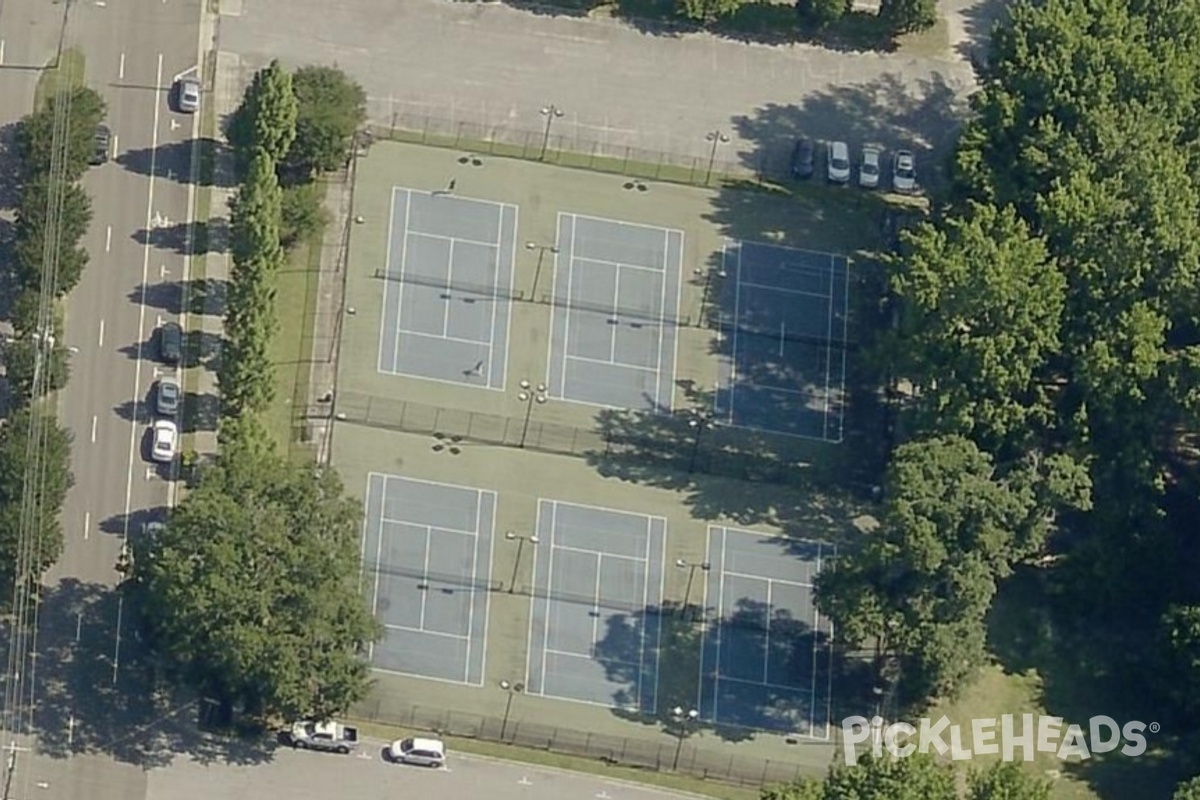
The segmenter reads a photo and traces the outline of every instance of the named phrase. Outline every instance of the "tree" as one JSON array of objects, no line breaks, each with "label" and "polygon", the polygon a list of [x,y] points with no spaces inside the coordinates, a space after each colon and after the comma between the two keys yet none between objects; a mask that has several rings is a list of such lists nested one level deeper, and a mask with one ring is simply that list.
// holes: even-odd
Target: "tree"
[{"label": "tree", "polygon": [[1174,605],[1163,616],[1162,626],[1166,641],[1165,648],[1167,667],[1162,683],[1167,686],[1177,708],[1176,713],[1183,719],[1192,719],[1200,709],[1200,606]]},{"label": "tree", "polygon": [[1172,800],[1200,800],[1200,775],[1180,784],[1173,793]]},{"label": "tree", "polygon": [[[76,87],[65,101],[69,103],[66,130],[67,142],[65,159],[61,165],[61,178],[68,182],[76,182],[86,171],[93,152],[95,129],[105,117],[106,106],[99,94],[89,87]],[[60,97],[55,95],[43,106],[23,119],[17,131],[16,145],[25,179],[50,175],[56,112]]]},{"label": "tree", "polygon": [[274,59],[268,66],[258,71],[243,96],[242,102],[231,121],[228,133],[230,141],[239,152],[243,165],[249,164],[257,150],[262,150],[276,165],[286,156],[296,136],[297,100],[292,87],[292,76]]},{"label": "tree", "polygon": [[366,93],[360,85],[337,68],[324,66],[305,66],[293,73],[292,84],[297,102],[296,135],[285,160],[291,166],[299,169],[308,175],[340,169],[349,157],[355,133],[366,120]]},{"label": "tree", "polygon": [[[45,175],[35,175],[23,187],[17,217],[14,248],[15,276],[20,286],[40,290],[43,286],[47,235],[53,236],[56,241],[58,263],[54,278],[56,296],[64,296],[77,284],[88,261],[88,255],[78,244],[86,232],[92,219],[90,199],[80,185],[61,181],[53,181]],[[51,217],[48,212],[52,200],[59,206],[59,211]]]},{"label": "tree", "polygon": [[231,249],[234,262],[243,263],[259,258],[262,264],[272,266],[281,262],[280,231],[282,195],[275,172],[275,164],[265,151],[258,150],[250,161],[244,180],[237,193],[230,202],[231,218]]},{"label": "tree", "polygon": [[365,694],[370,669],[359,653],[379,632],[359,590],[361,508],[344,495],[335,473],[294,466],[273,452],[239,446],[236,438],[177,508],[158,540],[135,548],[135,578],[142,593],[141,609],[152,646],[189,686],[221,702],[227,710],[240,706],[251,714],[322,718],[341,712]]},{"label": "tree", "polygon": [[793,783],[784,785],[764,787],[760,792],[760,800],[822,800],[824,795],[824,784],[820,781],[809,779],[802,779]]},{"label": "tree", "polygon": [[321,231],[326,222],[326,217],[322,204],[324,189],[321,184],[308,183],[289,187],[283,191],[280,233],[280,243],[286,249],[290,249]]},{"label": "tree", "polygon": [[274,367],[269,355],[270,341],[275,328],[273,309],[267,314],[260,314],[246,329],[226,334],[218,376],[223,416],[240,416],[263,411],[273,399],[275,390]]},{"label": "tree", "polygon": [[937,20],[936,0],[881,0],[879,16],[885,20],[893,31],[900,33],[922,30],[933,26]]},{"label": "tree", "polygon": [[[0,429],[0,561],[5,567],[0,573],[0,597],[11,598],[14,581],[36,582],[45,570],[57,560],[63,549],[63,535],[59,517],[68,490],[73,483],[70,467],[70,437],[46,407],[38,405],[17,410]],[[38,461],[30,462],[30,434],[36,434],[41,445]],[[32,542],[23,555],[20,545],[26,534],[32,534]],[[22,515],[35,505],[39,511],[36,518],[22,519]],[[25,495],[27,487],[32,494],[34,504],[27,507]]]},{"label": "tree", "polygon": [[711,24],[722,18],[730,16],[736,12],[743,4],[742,0],[677,0],[679,12],[686,18],[705,24]]},{"label": "tree", "polygon": [[15,339],[4,349],[4,362],[9,386],[15,402],[20,406],[39,399],[47,393],[57,391],[65,387],[70,375],[69,353],[64,347],[56,345],[50,352],[43,364],[46,373],[46,382],[38,387],[41,391],[37,397],[33,396],[33,383],[37,355],[40,348],[37,341],[26,335]]},{"label": "tree", "polygon": [[888,342],[887,360],[918,386],[921,429],[966,435],[989,447],[1028,442],[1054,418],[1053,398],[1048,390],[1047,363],[1060,349],[1059,333],[1066,300],[1066,280],[1049,255],[1044,242],[1034,236],[1012,208],[999,209],[970,202],[965,216],[948,218],[936,226],[926,223],[903,235],[903,254],[891,259],[891,288],[904,307],[900,333]]},{"label": "tree", "polygon": [[1021,764],[1013,762],[998,762],[983,771],[975,772],[970,776],[966,800],[1050,800],[1053,785],[1047,780],[1031,775]]},{"label": "tree", "polygon": [[1090,508],[1087,472],[1065,456],[1033,457],[999,470],[989,455],[961,436],[948,436],[913,441],[898,447],[889,466],[881,525],[860,550],[841,557],[817,576],[816,588],[817,607],[834,621],[840,639],[856,646],[871,636],[881,640],[881,648],[906,658],[906,690],[915,701],[957,690],[985,659],[984,620],[1000,580],[1011,574],[1012,565],[1040,552],[1061,508]]},{"label": "tree", "polygon": [[823,800],[957,800],[954,774],[951,768],[938,764],[930,755],[917,753],[901,759],[886,757],[876,758],[868,754],[861,755],[856,766],[839,766],[832,769],[825,782]]},{"label": "tree", "polygon": [[839,21],[849,9],[851,3],[846,0],[800,0],[798,7],[799,12],[804,19],[819,29],[825,28]]}]

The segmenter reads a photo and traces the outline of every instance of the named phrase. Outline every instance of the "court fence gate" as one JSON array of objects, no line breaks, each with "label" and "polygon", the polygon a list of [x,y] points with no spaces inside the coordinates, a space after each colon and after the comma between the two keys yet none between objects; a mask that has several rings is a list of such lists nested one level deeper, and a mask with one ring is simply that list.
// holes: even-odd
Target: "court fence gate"
[{"label": "court fence gate", "polygon": [[581,428],[563,424],[454,409],[354,392],[336,392],[333,402],[311,405],[304,414],[309,438],[330,421],[432,436],[431,446],[439,449],[475,446],[497,446],[584,458],[599,468],[610,470],[656,468],[726,477],[747,481],[802,486],[809,480],[802,452],[790,452],[787,444],[774,437],[748,435],[747,430],[722,426],[700,429],[690,424],[692,416],[686,413],[654,413],[617,410],[600,411],[595,427]]},{"label": "court fence gate", "polygon": [[[350,715],[358,719],[449,736],[492,742],[599,760],[610,765],[686,774],[703,779],[751,787],[790,783],[804,777],[816,777],[824,768],[781,760],[722,753],[688,744],[685,737],[672,742],[606,735],[513,719],[504,719],[374,698],[354,707]],[[831,748],[833,742],[803,739],[805,744]]]}]

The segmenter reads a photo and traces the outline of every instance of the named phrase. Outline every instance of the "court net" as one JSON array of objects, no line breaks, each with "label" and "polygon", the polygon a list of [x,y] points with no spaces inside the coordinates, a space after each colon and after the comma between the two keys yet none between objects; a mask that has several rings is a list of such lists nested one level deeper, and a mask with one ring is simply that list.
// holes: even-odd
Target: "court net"
[{"label": "court net", "polygon": [[[549,292],[528,292],[524,290],[455,280],[451,281],[379,268],[373,273],[376,279],[420,286],[439,290],[439,297],[445,300],[460,300],[467,303],[501,300],[566,308],[603,315],[609,324],[629,323],[634,326],[691,327],[712,329],[729,336],[735,331],[740,335],[761,337],[776,341],[790,341],[824,348],[853,349],[858,345],[848,338],[808,333],[801,329],[777,323],[757,325],[722,311],[714,305],[697,315],[662,315],[650,310],[592,302],[579,298],[564,298]],[[822,323],[829,321],[823,310],[819,316]]]}]

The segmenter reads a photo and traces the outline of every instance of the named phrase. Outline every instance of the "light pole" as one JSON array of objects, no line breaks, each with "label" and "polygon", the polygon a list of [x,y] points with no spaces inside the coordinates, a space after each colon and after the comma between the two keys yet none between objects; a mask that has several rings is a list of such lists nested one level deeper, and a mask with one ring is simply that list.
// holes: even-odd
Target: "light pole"
[{"label": "light pole", "polygon": [[524,545],[527,541],[533,545],[539,544],[539,538],[535,535],[531,535],[527,537],[519,535],[512,531],[508,531],[504,534],[507,541],[518,541],[518,549],[508,590],[508,594],[513,594],[515,590],[515,585],[520,565]]},{"label": "light pole", "polygon": [[562,117],[565,113],[554,104],[542,108],[540,112],[546,119],[543,140],[538,161],[544,161],[547,150],[550,133],[554,119]]},{"label": "light pole", "polygon": [[692,409],[691,415],[688,421],[688,426],[692,429],[694,438],[689,463],[688,472],[692,473],[695,471],[700,445],[704,432],[708,429],[715,426],[716,422],[712,417],[711,411]]},{"label": "light pole", "polygon": [[690,593],[692,589],[695,573],[697,569],[706,572],[711,571],[711,564],[708,562],[693,563],[681,558],[676,560],[676,567],[682,569],[688,569],[689,571],[686,587],[682,613],[686,614],[689,606],[690,598]]},{"label": "light pole", "polygon": [[511,683],[507,680],[500,680],[499,687],[503,690],[508,693],[500,737],[502,742],[504,742],[510,713],[514,696],[524,691],[524,685],[521,683]]},{"label": "light pole", "polygon": [[704,270],[705,276],[703,287],[698,324],[702,327],[706,321],[706,312],[711,301],[711,295],[713,278],[724,279],[729,276],[725,269],[721,268],[711,268],[706,271],[703,268],[699,267],[694,270],[697,275]]},{"label": "light pole", "polygon": [[715,157],[718,145],[730,142],[730,137],[722,132],[718,130],[707,134],[705,138],[712,144],[705,182],[706,187],[709,184],[715,163]]},{"label": "light pole", "polygon": [[692,709],[685,711],[681,706],[676,706],[672,711],[672,717],[677,727],[677,745],[674,756],[672,771],[677,771],[683,742],[688,732],[688,726],[695,723],[698,719],[699,713],[696,709]]},{"label": "light pole", "polygon": [[540,383],[534,388],[528,380],[523,380],[519,382],[520,391],[517,398],[526,404],[526,409],[519,448],[525,447],[532,411],[535,404],[544,404],[548,401],[547,388],[544,383]]},{"label": "light pole", "polygon": [[559,250],[556,246],[550,245],[544,245],[531,241],[527,241],[525,245],[527,250],[538,250],[538,256],[533,283],[531,289],[531,300],[536,301],[536,294],[544,259],[546,252],[554,254],[558,254]]}]

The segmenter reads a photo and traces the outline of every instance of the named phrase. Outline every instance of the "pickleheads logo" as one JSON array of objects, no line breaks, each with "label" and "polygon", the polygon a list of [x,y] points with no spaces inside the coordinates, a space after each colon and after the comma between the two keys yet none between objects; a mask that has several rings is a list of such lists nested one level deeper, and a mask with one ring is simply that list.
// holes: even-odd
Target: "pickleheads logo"
[{"label": "pickleheads logo", "polygon": [[872,754],[879,757],[885,752],[899,759],[917,753],[949,754],[953,760],[967,760],[977,755],[1000,755],[1004,761],[1018,760],[1033,761],[1036,752],[1052,753],[1061,759],[1076,757],[1085,761],[1094,754],[1111,752],[1120,747],[1121,754],[1131,757],[1141,756],[1148,748],[1144,732],[1159,733],[1159,723],[1126,722],[1123,726],[1107,715],[1090,718],[1086,732],[1080,724],[1064,725],[1064,718],[1024,714],[1019,716],[1004,715],[998,719],[974,719],[967,728],[950,722],[945,716],[937,720],[921,719],[918,726],[905,722],[896,722],[885,726],[883,718],[849,717],[842,721],[843,748],[846,765],[856,765],[860,745],[869,741]]}]

